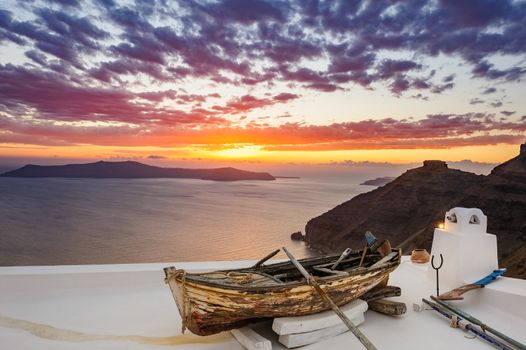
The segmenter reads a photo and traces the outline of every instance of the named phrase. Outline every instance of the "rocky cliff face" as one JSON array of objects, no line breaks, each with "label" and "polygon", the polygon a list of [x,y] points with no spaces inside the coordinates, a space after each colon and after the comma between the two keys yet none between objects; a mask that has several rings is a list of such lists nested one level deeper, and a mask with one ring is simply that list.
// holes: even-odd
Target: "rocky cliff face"
[{"label": "rocky cliff face", "polygon": [[425,161],[424,166],[408,171],[390,183],[373,191],[359,195],[321,215],[309,221],[306,226],[306,240],[310,245],[325,251],[342,251],[345,247],[360,248],[363,244],[363,233],[369,229],[378,236],[389,238],[394,246],[402,247],[406,254],[415,248],[425,248],[430,250],[434,228],[443,221],[445,212],[453,207],[479,207],[488,217],[488,232],[496,234],[498,238],[500,265],[508,268],[508,276],[526,278],[526,147],[523,145],[521,154],[507,162],[496,167],[490,175],[484,176],[447,168],[447,163],[440,161]]}]

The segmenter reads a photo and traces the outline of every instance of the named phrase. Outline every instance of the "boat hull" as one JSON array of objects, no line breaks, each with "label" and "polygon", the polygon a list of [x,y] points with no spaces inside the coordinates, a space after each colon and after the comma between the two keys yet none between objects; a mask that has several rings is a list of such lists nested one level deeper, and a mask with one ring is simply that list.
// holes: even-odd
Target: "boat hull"
[{"label": "boat hull", "polygon": [[[184,273],[167,279],[181,316],[183,320],[183,325],[196,335],[209,335],[236,328],[259,319],[278,317],[306,315],[328,310],[329,307],[311,286],[304,284],[276,286],[264,288],[235,289],[217,285],[197,283],[185,277]],[[372,269],[350,275],[318,280],[319,285],[337,305],[342,305],[358,298],[368,291],[386,280],[388,276],[399,264],[395,263],[382,268]]]}]

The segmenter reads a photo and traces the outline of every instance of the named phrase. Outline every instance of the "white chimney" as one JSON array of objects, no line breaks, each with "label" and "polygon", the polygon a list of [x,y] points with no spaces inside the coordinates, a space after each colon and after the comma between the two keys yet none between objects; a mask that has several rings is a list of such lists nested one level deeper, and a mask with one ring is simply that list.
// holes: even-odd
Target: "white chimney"
[{"label": "white chimney", "polygon": [[[434,258],[435,266],[440,265],[440,254],[442,254],[444,262],[439,272],[440,276],[441,293],[453,288],[479,280],[498,268],[497,240],[495,235],[487,233],[487,218],[480,209],[456,207],[450,210],[445,214],[444,228],[435,228],[431,253]],[[429,265],[429,276],[435,279],[435,270]]]}]

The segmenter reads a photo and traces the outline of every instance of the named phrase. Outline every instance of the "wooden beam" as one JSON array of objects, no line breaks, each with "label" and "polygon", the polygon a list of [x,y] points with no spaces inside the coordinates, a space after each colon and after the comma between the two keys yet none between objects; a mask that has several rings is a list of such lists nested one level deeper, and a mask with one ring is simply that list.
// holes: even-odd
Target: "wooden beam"
[{"label": "wooden beam", "polygon": [[394,316],[398,316],[406,313],[407,309],[405,303],[383,299],[381,300],[376,300],[368,302],[369,309],[386,315]]},{"label": "wooden beam", "polygon": [[400,296],[401,294],[401,289],[400,287],[392,286],[383,286],[379,287],[376,287],[372,289],[360,297],[360,299],[361,299],[368,302],[375,300],[383,299],[389,297],[393,297]]}]

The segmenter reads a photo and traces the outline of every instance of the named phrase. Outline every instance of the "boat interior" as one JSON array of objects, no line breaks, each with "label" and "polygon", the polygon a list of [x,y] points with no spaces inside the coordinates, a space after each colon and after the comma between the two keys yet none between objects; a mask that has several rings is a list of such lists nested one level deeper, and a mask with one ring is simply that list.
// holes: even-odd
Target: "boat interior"
[{"label": "boat interior", "polygon": [[[250,268],[197,274],[186,277],[205,283],[219,284],[226,286],[241,286],[250,287],[276,286],[294,283],[305,279],[290,261],[286,262],[260,266],[256,268]],[[310,258],[299,260],[304,268],[312,275],[322,280],[337,277],[348,277],[350,272],[360,271],[391,260],[397,257],[399,253],[398,250],[393,250],[391,254],[382,258],[380,254],[376,253],[370,253],[362,257],[362,251],[356,251],[340,261],[334,269],[334,265],[340,255],[327,256],[318,258]]]}]

